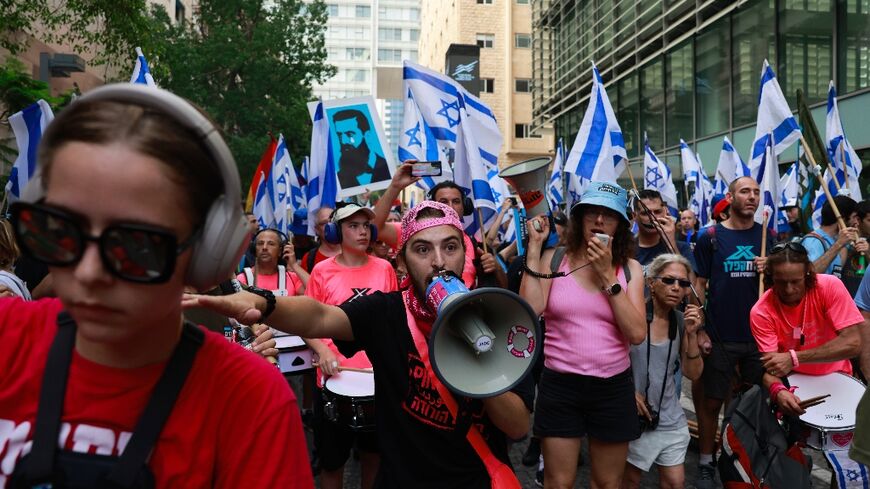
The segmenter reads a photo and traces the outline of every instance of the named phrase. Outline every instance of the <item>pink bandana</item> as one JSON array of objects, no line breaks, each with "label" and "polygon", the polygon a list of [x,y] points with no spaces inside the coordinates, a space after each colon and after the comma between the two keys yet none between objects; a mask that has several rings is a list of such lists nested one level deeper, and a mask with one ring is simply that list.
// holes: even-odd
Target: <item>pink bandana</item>
[{"label": "pink bandana", "polygon": [[[462,232],[463,228],[462,224],[453,208],[445,204],[428,200],[422,202],[409,210],[402,220],[401,227],[401,234],[399,244],[400,251],[411,237],[419,232],[432,227],[443,225],[449,225],[453,226]],[[428,218],[421,221],[417,220],[418,213],[425,208],[432,208],[440,210],[445,215],[441,217]]]}]

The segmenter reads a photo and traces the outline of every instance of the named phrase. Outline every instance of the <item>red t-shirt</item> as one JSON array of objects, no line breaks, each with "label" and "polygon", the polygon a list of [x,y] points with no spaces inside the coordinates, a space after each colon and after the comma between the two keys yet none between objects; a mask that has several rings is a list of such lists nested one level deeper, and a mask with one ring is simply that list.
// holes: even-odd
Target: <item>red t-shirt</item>
[{"label": "red t-shirt", "polygon": [[[316,265],[310,276],[306,291],[306,295],[328,305],[339,305],[351,302],[359,297],[371,294],[376,291],[389,292],[399,290],[394,269],[388,261],[369,255],[366,264],[360,267],[349,267],[339,264],[334,256]],[[349,358],[342,356],[330,338],[320,339],[336,354],[340,365],[349,367],[362,368],[370,368],[371,364],[365,352],[361,351]],[[318,369],[318,384],[320,385],[320,373]]]},{"label": "red t-shirt", "polygon": [[[278,273],[271,274],[267,275],[263,274],[257,274],[255,269],[252,269],[257,287],[263,289],[273,291],[278,290],[279,282],[279,277]],[[298,292],[302,289],[303,283],[296,273],[289,270],[285,272],[285,284],[288,296],[302,295]],[[252,285],[248,283],[244,272],[237,275],[237,280],[246,285]]]},{"label": "red t-shirt", "polygon": [[[840,279],[831,275],[817,274],[817,285],[808,290],[801,303],[793,307],[781,304],[772,289],[766,291],[752,309],[750,315],[750,326],[760,352],[786,352],[792,348],[796,351],[813,349],[836,338],[838,331],[862,322],[863,317]],[[801,363],[794,372],[812,375],[821,375],[836,372],[852,373],[852,368],[848,359],[835,362],[823,363]],[[804,345],[800,345],[800,330],[796,335],[794,329],[803,324]]]},{"label": "red t-shirt", "polygon": [[320,250],[319,245],[317,248],[310,250],[304,254],[299,264],[310,274],[313,270],[313,266],[309,268],[308,264],[309,264],[310,257],[309,256],[312,251],[315,251],[314,266],[331,257],[323,254]]},{"label": "red t-shirt", "polygon": [[[198,352],[186,382],[160,435],[149,462],[158,487],[187,488],[269,488],[278,487],[311,488],[313,484],[300,417],[294,394],[278,371],[266,362],[215,333],[205,331],[205,340]],[[48,351],[57,330],[56,317],[62,306],[56,298],[27,303],[17,299],[0,299],[0,465],[0,489],[4,488],[19,458],[30,451],[38,400]],[[74,352],[66,391],[59,446],[67,450],[118,456],[122,452],[167,362],[129,369],[112,368],[93,363]]]}]

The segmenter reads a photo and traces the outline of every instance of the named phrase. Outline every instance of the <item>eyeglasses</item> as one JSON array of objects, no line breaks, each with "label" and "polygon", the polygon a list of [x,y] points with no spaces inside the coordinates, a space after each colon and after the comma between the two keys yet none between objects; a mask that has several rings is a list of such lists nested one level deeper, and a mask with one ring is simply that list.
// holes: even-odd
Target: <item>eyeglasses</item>
[{"label": "eyeglasses", "polygon": [[604,222],[617,222],[620,218],[619,214],[612,210],[598,206],[590,206],[583,212],[583,217],[591,221],[596,220],[600,216]]},{"label": "eyeglasses", "polygon": [[81,224],[87,221],[84,217],[43,204],[30,204],[18,202],[10,207],[14,233],[23,253],[50,266],[66,267],[76,265],[82,258],[87,242],[93,241],[98,244],[101,259],[105,267],[112,275],[130,282],[155,284],[167,281],[173,273],[176,257],[189,247],[193,240],[193,236],[183,243],[178,244],[176,236],[165,229],[134,223],[120,223],[106,227],[99,236],[86,235]]},{"label": "eyeglasses", "polygon": [[678,282],[681,288],[687,288],[691,286],[691,282],[688,280],[679,279],[671,277],[664,277],[658,276],[654,278],[659,280],[666,285],[673,285]]},{"label": "eyeglasses", "polygon": [[787,242],[779,243],[772,247],[770,253],[771,255],[779,253],[787,249],[802,254],[806,255],[809,253],[804,246],[798,241],[789,241]]}]

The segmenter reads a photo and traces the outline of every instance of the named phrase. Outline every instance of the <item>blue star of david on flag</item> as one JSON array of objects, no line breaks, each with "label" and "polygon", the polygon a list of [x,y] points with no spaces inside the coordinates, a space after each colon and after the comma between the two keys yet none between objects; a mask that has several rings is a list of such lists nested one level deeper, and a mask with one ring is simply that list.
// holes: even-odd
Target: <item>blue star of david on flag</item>
[{"label": "blue star of david on flag", "polygon": [[409,137],[408,146],[418,146],[422,147],[422,141],[418,138],[418,134],[420,131],[420,125],[419,120],[416,125],[410,129],[404,132]]},{"label": "blue star of david on flag", "polygon": [[[460,122],[458,118],[459,116],[459,111],[458,100],[455,100],[451,103],[446,102],[446,101],[442,99],[440,100],[442,108],[435,113],[442,116],[446,119],[448,123],[450,128],[457,126]],[[455,111],[456,115],[456,118],[451,117],[450,112],[451,109]]]},{"label": "blue star of david on flag", "polygon": [[658,169],[654,167],[647,168],[645,177],[648,187],[657,188],[659,187],[659,181],[663,178]]}]

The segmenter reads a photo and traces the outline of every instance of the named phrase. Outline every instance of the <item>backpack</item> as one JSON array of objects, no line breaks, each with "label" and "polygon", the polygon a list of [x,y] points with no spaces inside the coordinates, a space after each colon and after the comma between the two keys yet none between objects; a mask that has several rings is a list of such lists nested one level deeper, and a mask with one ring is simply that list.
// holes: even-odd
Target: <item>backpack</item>
[{"label": "backpack", "polygon": [[768,403],[766,394],[757,384],[742,393],[733,401],[723,422],[721,441],[721,453],[718,459],[718,468],[723,485],[727,489],[772,488],[807,489],[811,487],[810,478],[811,462],[801,451],[798,445],[790,442]]}]

